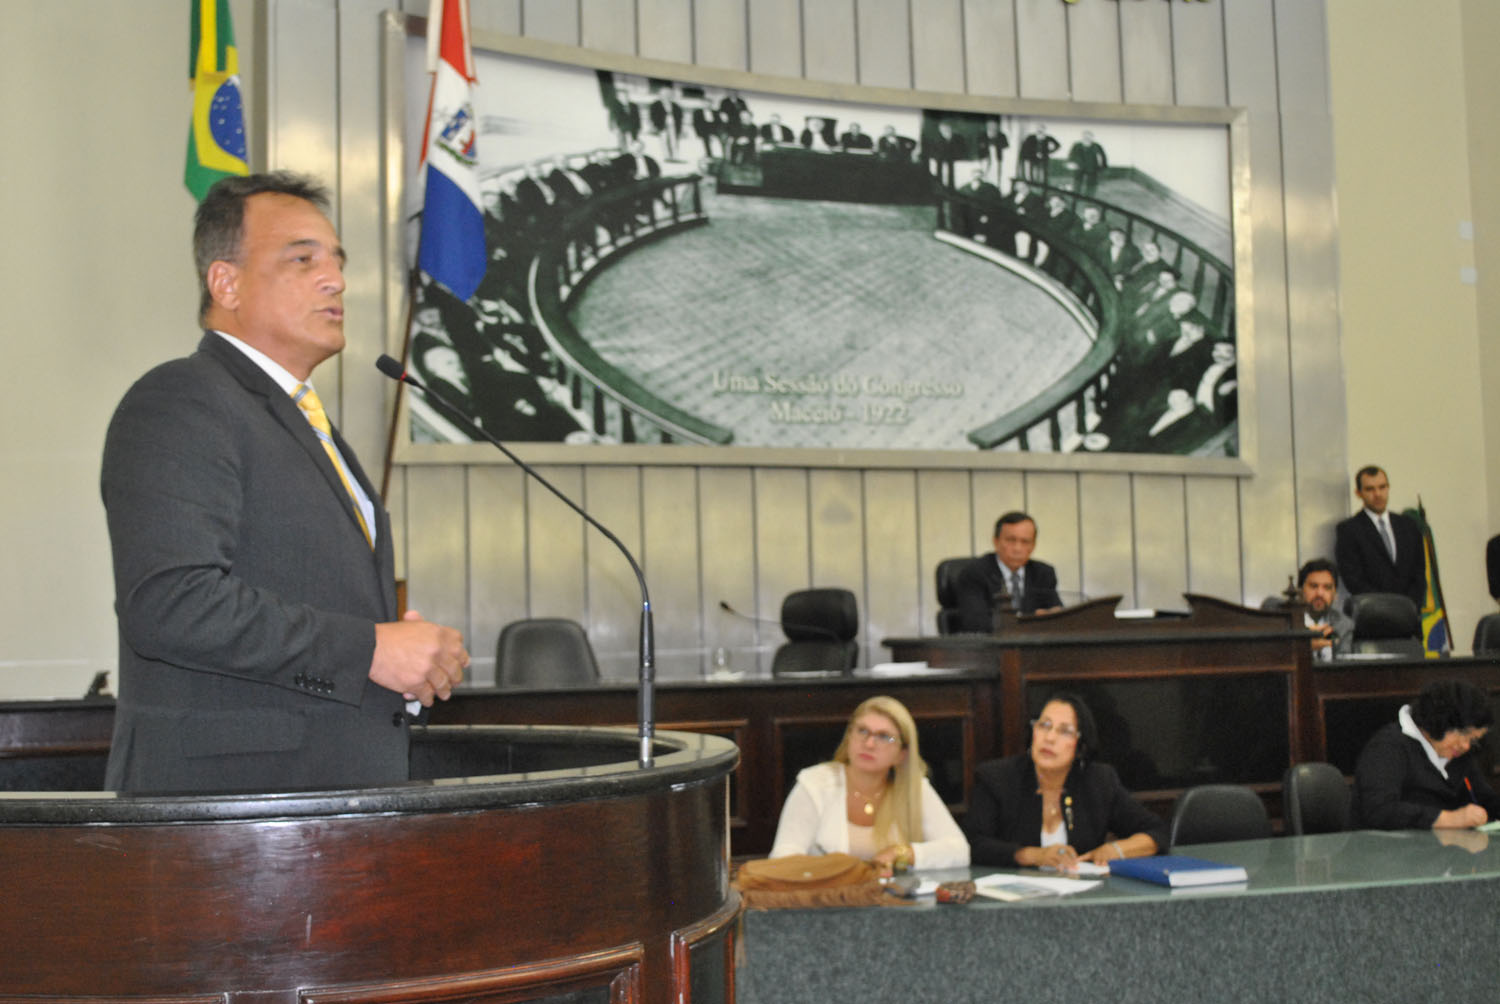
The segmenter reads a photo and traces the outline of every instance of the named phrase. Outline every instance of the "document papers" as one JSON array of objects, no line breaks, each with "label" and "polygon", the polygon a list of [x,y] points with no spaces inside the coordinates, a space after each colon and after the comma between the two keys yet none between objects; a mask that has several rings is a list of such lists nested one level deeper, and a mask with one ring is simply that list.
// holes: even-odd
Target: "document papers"
[{"label": "document papers", "polygon": [[976,894],[1003,901],[1014,901],[1061,896],[1084,892],[1100,885],[1099,881],[1060,877],[1002,874],[989,874],[974,880]]}]

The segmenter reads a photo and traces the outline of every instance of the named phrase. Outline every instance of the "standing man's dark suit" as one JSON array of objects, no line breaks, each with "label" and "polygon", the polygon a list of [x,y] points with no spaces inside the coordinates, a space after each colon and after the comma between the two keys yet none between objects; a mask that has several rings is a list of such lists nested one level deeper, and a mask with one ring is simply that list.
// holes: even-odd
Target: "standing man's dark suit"
[{"label": "standing man's dark suit", "polygon": [[100,484],[111,538],[120,644],[120,683],[106,783],[123,792],[263,792],[390,783],[408,778],[407,702],[446,699],[469,661],[458,632],[409,614],[397,621],[390,522],[348,444],[332,429],[328,438],[363,498],[358,505],[311,422],[328,420],[301,410],[292,394],[306,395],[315,366],[343,350],[343,249],[326,215],[327,193],[311,180],[280,172],[223,179],[210,190],[199,210],[193,244],[200,282],[202,326],[236,337],[206,331],[196,354],[155,367],[125,393],[106,434]]},{"label": "standing man's dark suit", "polygon": [[1350,594],[1377,592],[1397,593],[1409,596],[1420,610],[1426,599],[1426,575],[1421,533],[1416,521],[1402,515],[1387,511],[1397,553],[1396,561],[1392,562],[1385,545],[1367,512],[1362,511],[1337,524],[1335,558],[1345,590]]},{"label": "standing man's dark suit", "polygon": [[[1009,590],[1000,562],[994,553],[979,555],[960,571],[955,583],[960,619],[960,631],[990,633],[993,629],[994,595]],[[1020,612],[1026,614],[1062,606],[1057,589],[1057,577],[1054,567],[1044,562],[1030,559],[1023,567],[1023,593]]]},{"label": "standing man's dark suit", "polygon": [[[397,618],[389,519],[378,504],[373,553],[354,516],[353,504],[307,420],[292,399],[248,358],[217,334],[206,333],[194,355],[152,369],[125,395],[108,430],[101,485],[112,541],[120,635],[120,692],[106,783],[110,789],[167,791],[254,790],[273,777],[275,790],[406,780],[408,728],[402,697],[368,680],[377,623]],[[378,496],[341,439],[335,440],[370,499]]]}]

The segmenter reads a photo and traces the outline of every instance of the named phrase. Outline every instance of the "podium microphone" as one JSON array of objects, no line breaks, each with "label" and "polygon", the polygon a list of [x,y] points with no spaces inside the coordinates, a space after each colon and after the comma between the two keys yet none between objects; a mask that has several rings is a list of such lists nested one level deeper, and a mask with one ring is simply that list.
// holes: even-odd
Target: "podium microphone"
[{"label": "podium microphone", "polygon": [[642,608],[640,634],[638,679],[639,683],[638,706],[639,766],[644,769],[653,766],[654,710],[654,626],[648,591],[643,572],[632,554],[619,538],[497,439],[468,417],[466,411],[410,374],[391,356],[382,354],[376,362],[378,370],[387,377],[415,388],[427,398],[442,404],[460,418],[468,431],[496,447],[511,461],[567,505],[614,544],[624,556],[637,579],[640,591]]}]

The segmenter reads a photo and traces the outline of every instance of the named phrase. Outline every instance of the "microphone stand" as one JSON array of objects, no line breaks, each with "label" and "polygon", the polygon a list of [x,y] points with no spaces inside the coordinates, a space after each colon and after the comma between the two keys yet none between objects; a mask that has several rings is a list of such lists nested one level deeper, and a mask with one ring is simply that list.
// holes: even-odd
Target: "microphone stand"
[{"label": "microphone stand", "polygon": [[654,725],[654,625],[648,591],[643,572],[633,555],[618,537],[502,443],[469,418],[464,410],[408,373],[402,365],[389,355],[382,354],[375,364],[381,373],[394,380],[414,387],[426,397],[444,405],[460,419],[469,431],[493,445],[523,471],[550,491],[608,539],[624,556],[635,575],[640,589],[642,606],[639,649],[638,735],[639,739],[638,765],[643,769],[653,767]]}]

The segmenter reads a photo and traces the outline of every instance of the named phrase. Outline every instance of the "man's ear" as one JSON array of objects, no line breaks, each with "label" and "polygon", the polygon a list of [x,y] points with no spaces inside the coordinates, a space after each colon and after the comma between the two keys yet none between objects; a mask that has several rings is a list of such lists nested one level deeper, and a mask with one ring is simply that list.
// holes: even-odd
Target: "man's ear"
[{"label": "man's ear", "polygon": [[231,311],[237,309],[239,297],[238,292],[238,281],[240,272],[237,266],[227,261],[217,260],[210,264],[207,274],[207,286],[211,297],[215,305]]}]

